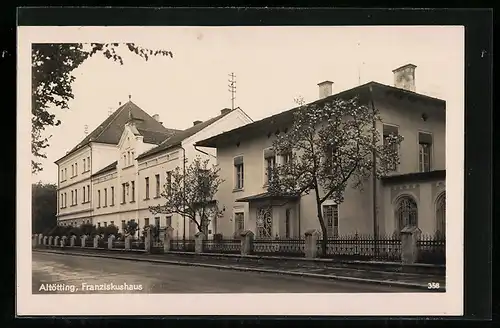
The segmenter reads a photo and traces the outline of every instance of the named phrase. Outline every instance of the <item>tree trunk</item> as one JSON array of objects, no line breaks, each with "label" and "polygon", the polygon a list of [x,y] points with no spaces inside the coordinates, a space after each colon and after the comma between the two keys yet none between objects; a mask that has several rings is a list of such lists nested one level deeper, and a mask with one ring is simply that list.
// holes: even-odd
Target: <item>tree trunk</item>
[{"label": "tree trunk", "polygon": [[317,207],[317,215],[320,225],[322,233],[321,245],[321,249],[320,256],[326,256],[327,252],[327,247],[328,237],[326,225],[325,225],[322,213],[322,204],[319,195],[319,189],[317,184],[315,184],[316,203]]}]

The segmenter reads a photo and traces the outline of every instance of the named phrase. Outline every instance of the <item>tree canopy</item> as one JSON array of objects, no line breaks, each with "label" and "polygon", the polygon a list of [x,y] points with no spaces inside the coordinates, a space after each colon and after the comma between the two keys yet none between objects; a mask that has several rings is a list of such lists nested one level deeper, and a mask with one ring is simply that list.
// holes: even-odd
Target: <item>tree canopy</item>
[{"label": "tree canopy", "polygon": [[293,124],[285,133],[279,133],[273,143],[273,147],[276,153],[281,159],[273,168],[268,191],[275,194],[293,194],[298,195],[307,194],[314,191],[317,208],[317,215],[322,231],[324,244],[323,252],[326,248],[327,229],[322,213],[322,205],[327,199],[339,204],[343,202],[346,187],[362,188],[365,181],[374,174],[378,178],[386,174],[393,167],[399,163],[399,145],[402,140],[402,136],[398,135],[385,136],[383,142],[375,124],[381,121],[377,111],[362,104],[355,98],[348,100],[338,98],[321,104],[311,104],[305,105],[303,101],[299,100],[300,107],[295,113]]},{"label": "tree canopy", "polygon": [[176,167],[167,177],[167,181],[161,194],[164,203],[160,205],[150,207],[150,211],[154,214],[160,213],[165,214],[178,214],[183,217],[192,221],[196,226],[200,232],[207,234],[208,226],[211,219],[222,216],[224,209],[220,209],[218,205],[218,201],[214,198],[220,185],[225,181],[219,177],[220,168],[214,165],[210,167],[208,159],[203,160],[198,155],[186,168]]},{"label": "tree canopy", "polygon": [[62,123],[50,110],[54,108],[68,109],[70,100],[74,98],[72,87],[75,77],[72,73],[77,68],[86,60],[97,54],[101,54],[106,58],[123,65],[124,61],[120,54],[124,50],[132,53],[147,61],[151,56],[162,56],[173,57],[172,52],[165,50],[154,50],[141,47],[131,43],[55,43],[32,44],[32,172],[36,173],[43,169],[41,164],[37,159],[47,157],[44,151],[49,145],[50,136],[44,136],[44,131],[47,126],[57,126]]},{"label": "tree canopy", "polygon": [[43,233],[48,231],[57,225],[56,210],[57,212],[57,186],[54,184],[44,184],[40,182],[32,185],[32,233]]}]

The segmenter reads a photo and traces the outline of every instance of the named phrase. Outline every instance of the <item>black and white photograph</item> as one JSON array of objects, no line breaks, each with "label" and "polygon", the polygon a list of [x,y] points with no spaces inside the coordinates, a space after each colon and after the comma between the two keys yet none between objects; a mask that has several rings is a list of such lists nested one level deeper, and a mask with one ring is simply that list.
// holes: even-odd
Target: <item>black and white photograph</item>
[{"label": "black and white photograph", "polygon": [[20,150],[23,194],[32,201],[19,209],[18,224],[29,228],[18,243],[19,297],[25,298],[25,313],[54,315],[59,314],[209,314],[217,304],[222,314],[307,314],[366,315],[387,314],[430,315],[460,314],[463,291],[463,198],[464,28],[457,26],[288,26],[41,27],[18,27],[19,129],[31,130],[31,141],[25,132]]}]

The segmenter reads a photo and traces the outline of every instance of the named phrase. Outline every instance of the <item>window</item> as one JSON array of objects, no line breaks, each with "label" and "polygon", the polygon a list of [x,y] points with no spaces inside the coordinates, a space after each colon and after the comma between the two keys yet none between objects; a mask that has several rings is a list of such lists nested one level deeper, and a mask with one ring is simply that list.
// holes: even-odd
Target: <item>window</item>
[{"label": "window", "polygon": [[67,168],[64,169],[64,175],[66,181],[67,178]]},{"label": "window", "polygon": [[87,185],[87,201],[90,202],[90,185]]},{"label": "window", "polygon": [[115,200],[114,191],[114,186],[112,186],[111,189],[111,202],[110,206],[114,206],[114,198]]},{"label": "window", "polygon": [[75,189],[74,193],[75,191],[75,201],[74,205],[77,205],[78,199],[77,189]]},{"label": "window", "polygon": [[122,231],[124,231],[126,226],[126,222],[127,221],[123,220],[122,219],[121,224]]},{"label": "window", "polygon": [[[397,136],[399,135],[399,131],[398,127],[384,124],[383,127],[383,143],[384,147],[387,147],[388,143],[388,139],[392,136]],[[397,163],[392,163],[392,162],[386,164],[389,171],[397,171]],[[398,145],[395,144],[391,150],[397,153],[399,152]]]},{"label": "window", "polygon": [[105,220],[104,225],[104,227],[107,227],[107,222]]},{"label": "window", "polygon": [[419,171],[422,172],[429,172],[431,169],[431,159],[432,139],[432,135],[428,133],[425,133],[419,132]]},{"label": "window", "polygon": [[324,220],[326,224],[327,228],[327,232],[328,238],[337,238],[338,236],[339,221],[338,210],[338,205],[324,205],[323,208],[323,212]]},{"label": "window", "polygon": [[167,227],[171,227],[172,225],[172,217],[173,216],[170,215],[166,216],[166,225]]},{"label": "window", "polygon": [[131,157],[132,165],[134,163],[135,159],[134,151],[132,151],[131,153]]},{"label": "window", "polygon": [[291,217],[291,211],[290,209],[286,209],[285,216],[285,238],[290,238],[291,234],[290,231],[290,227],[291,221],[290,223]]},{"label": "window", "polygon": [[110,221],[110,225],[114,225],[114,221]]},{"label": "window", "polygon": [[99,221],[97,224],[98,229],[101,225],[101,223]]},{"label": "window", "polygon": [[131,196],[131,201],[134,202],[135,200],[135,181],[131,181],[131,187],[132,191]]},{"label": "window", "polygon": [[160,197],[160,176],[158,173],[156,176],[155,174],[156,188],[156,197]]},{"label": "window", "polygon": [[418,214],[417,205],[415,201],[412,197],[408,196],[404,196],[400,198],[397,204],[396,214],[397,224],[397,233],[399,233],[403,228],[407,227],[412,226],[416,227],[418,223]]},{"label": "window", "polygon": [[64,208],[63,200],[64,200],[63,194],[61,192],[60,197],[60,208]]},{"label": "window", "polygon": [[123,157],[123,166],[125,167],[127,164],[126,154],[124,154]]},{"label": "window", "polygon": [[244,230],[244,214],[243,212],[239,212],[234,214],[235,224],[235,235],[239,236]]},{"label": "window", "polygon": [[130,151],[128,151],[127,154],[127,164],[130,165],[131,164],[131,160]]},{"label": "window", "polygon": [[104,207],[107,207],[107,188],[104,188]]},{"label": "window", "polygon": [[149,177],[146,177],[145,180],[145,199],[149,199]]},{"label": "window", "polygon": [[101,197],[100,190],[98,190],[98,203],[97,207],[98,209],[101,205]]},{"label": "window", "polygon": [[244,188],[244,169],[243,156],[239,156],[239,157],[234,158],[235,176],[235,189],[239,190]]},{"label": "window", "polygon": [[145,222],[144,223],[144,227],[149,226],[149,218],[145,218],[144,220]]},{"label": "window", "polygon": [[123,205],[126,201],[126,192],[125,183],[122,183],[122,203]]},{"label": "window", "polygon": [[78,166],[76,162],[75,165],[75,175],[78,175]]},{"label": "window", "polygon": [[90,157],[87,157],[87,170],[90,171],[91,169],[91,164]]},{"label": "window", "polygon": [[286,165],[290,163],[292,160],[292,153],[290,150],[289,152],[285,152],[281,157],[282,165]]},{"label": "window", "polygon": [[83,172],[86,172],[86,159],[83,159]]},{"label": "window", "polygon": [[64,207],[67,207],[67,193],[64,193]]},{"label": "window", "polygon": [[74,173],[74,165],[71,165],[72,176],[73,178],[75,174]]},{"label": "window", "polygon": [[172,173],[171,171],[167,171],[166,174],[166,183],[167,193],[170,193],[171,191],[172,177]]},{"label": "window", "polygon": [[274,150],[270,149],[266,149],[264,152],[265,168],[265,185],[268,185],[271,180],[272,180],[273,170],[275,166],[275,154]]},{"label": "window", "polygon": [[83,186],[82,190],[83,189],[82,195],[83,193],[83,199],[82,204],[85,203],[85,199],[86,195],[85,188],[87,187]]},{"label": "window", "polygon": [[160,217],[155,217],[155,225],[158,229],[160,226]]},{"label": "window", "polygon": [[74,205],[74,192],[72,189],[71,194],[71,205]]},{"label": "window", "polygon": [[61,169],[61,176],[60,181],[64,181],[64,171],[65,170]]}]

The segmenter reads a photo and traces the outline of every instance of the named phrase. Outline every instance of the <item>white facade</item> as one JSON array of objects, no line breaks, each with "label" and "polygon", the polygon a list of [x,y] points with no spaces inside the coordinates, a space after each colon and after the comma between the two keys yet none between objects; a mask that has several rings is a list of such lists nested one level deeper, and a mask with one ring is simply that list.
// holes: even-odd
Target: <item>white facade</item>
[{"label": "white facade", "polygon": [[[73,183],[69,184],[65,181],[59,182],[59,193],[70,193],[73,187],[78,189],[79,204],[74,209],[76,214],[72,215],[73,211],[60,208],[59,223],[65,225],[72,224],[77,226],[89,220],[96,226],[103,226],[113,224],[122,231],[122,225],[130,220],[137,221],[141,232],[145,225],[158,223],[162,227],[169,225],[174,229],[174,237],[192,237],[197,231],[196,227],[177,215],[153,215],[149,210],[149,206],[161,204],[162,200],[160,196],[168,172],[182,166],[185,159],[187,166],[197,155],[204,159],[210,159],[211,164],[216,164],[216,151],[212,149],[203,149],[201,153],[194,146],[195,142],[233,129],[251,122],[250,118],[240,109],[235,109],[199,131],[181,140],[180,145],[175,145],[155,154],[137,160],[138,156],[157,146],[143,142],[143,138],[137,130],[133,121],[126,124],[118,145],[98,144],[93,143],[65,159],[59,163],[59,170],[71,169],[71,165],[78,161],[78,170],[84,157],[87,164],[89,157],[91,162],[91,170]],[[87,193],[90,184],[90,198],[86,195],[86,201],[83,205],[81,194],[84,186]],[[216,232],[209,227],[211,234]],[[116,166],[111,165],[114,161],[116,161]],[[68,203],[72,196],[68,195]],[[101,172],[97,171],[109,167]],[[78,221],[74,219],[85,218]]]}]

